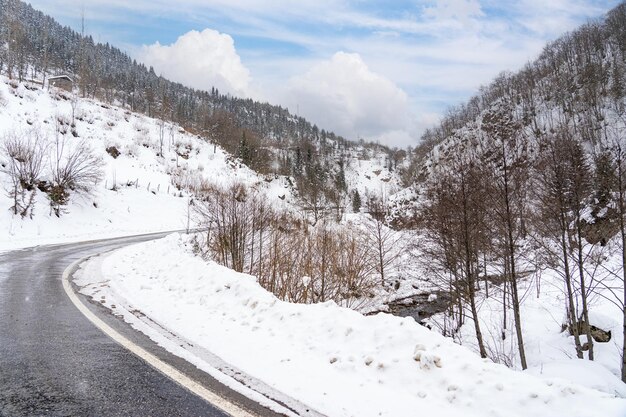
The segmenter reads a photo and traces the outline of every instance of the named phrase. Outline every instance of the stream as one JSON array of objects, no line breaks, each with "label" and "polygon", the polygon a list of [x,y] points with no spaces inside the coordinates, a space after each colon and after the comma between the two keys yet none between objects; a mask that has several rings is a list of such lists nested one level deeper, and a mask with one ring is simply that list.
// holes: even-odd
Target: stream
[{"label": "stream", "polygon": [[[387,305],[389,309],[388,312],[394,315],[402,317],[413,317],[418,323],[423,324],[423,321],[434,315],[445,311],[448,307],[451,300],[447,292],[441,291],[436,291],[429,293],[421,293],[417,294],[390,302]],[[435,295],[435,297],[430,296]]]}]

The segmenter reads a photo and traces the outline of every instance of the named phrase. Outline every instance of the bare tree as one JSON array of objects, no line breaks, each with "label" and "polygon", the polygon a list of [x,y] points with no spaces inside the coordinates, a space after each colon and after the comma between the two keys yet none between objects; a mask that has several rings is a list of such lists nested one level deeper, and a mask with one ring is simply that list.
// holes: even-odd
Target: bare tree
[{"label": "bare tree", "polygon": [[[580,199],[586,188],[583,177],[587,175],[581,153],[580,143],[569,135],[565,129],[553,136],[545,139],[541,151],[541,157],[538,162],[536,191],[539,211],[534,223],[540,230],[540,235],[548,239],[547,243],[542,245],[543,250],[553,258],[552,264],[558,263],[564,280],[567,302],[568,325],[574,337],[577,356],[583,359],[583,347],[581,342],[576,299],[574,273],[575,265],[584,268],[582,256],[582,239],[580,229],[581,213],[582,209]],[[587,299],[584,270],[579,269],[583,302],[583,315],[588,325]],[[588,344],[592,347],[592,340],[588,330],[591,326],[587,325]],[[576,254],[573,258],[574,267],[572,265],[572,254]],[[590,359],[594,356],[591,350]],[[551,249],[559,247],[558,251]]]},{"label": "bare tree", "polygon": [[525,217],[526,193],[528,178],[527,140],[520,135],[521,125],[514,118],[511,110],[503,105],[496,105],[484,114],[482,122],[482,129],[491,141],[493,152],[487,159],[491,172],[490,193],[494,215],[493,218],[504,256],[509,285],[511,292],[511,306],[513,310],[518,347],[522,369],[527,369],[527,363],[523,339],[522,322],[520,311],[520,297],[518,291],[518,241],[522,239],[525,233],[524,221]]},{"label": "bare tree", "polygon": [[487,248],[489,243],[485,233],[486,227],[486,218],[484,173],[479,169],[480,165],[471,155],[457,155],[455,162],[448,172],[438,173],[427,188],[428,201],[422,209],[422,221],[423,235],[432,240],[433,247],[438,249],[429,253],[448,270],[449,287],[456,293],[459,304],[459,314],[462,314],[462,301],[468,302],[481,357],[488,357],[483,338],[476,299],[476,289],[481,268],[479,261],[481,255]]},{"label": "bare tree", "polygon": [[0,151],[2,157],[1,170],[9,177],[10,185],[7,191],[9,196],[13,202],[11,209],[15,215],[19,214],[22,217],[32,217],[34,206],[34,198],[42,170],[45,152],[44,147],[36,131],[34,130],[24,135],[13,132],[8,134],[4,139]]},{"label": "bare tree", "polygon": [[376,198],[370,198],[367,203],[367,210],[371,217],[366,224],[367,237],[369,245],[373,247],[373,251],[376,257],[375,268],[380,276],[381,285],[386,286],[386,271],[399,257],[403,251],[403,244],[402,235],[396,231],[390,228],[386,221],[386,211],[384,202]]},{"label": "bare tree", "polygon": [[624,135],[626,131],[626,122],[622,121],[622,129],[616,129],[615,138],[610,149],[616,169],[617,206],[619,222],[619,234],[620,238],[622,263],[621,267],[623,292],[620,300],[618,301],[622,309],[623,339],[623,346],[621,358],[621,380],[626,383],[626,146],[624,143]]},{"label": "bare tree", "polygon": [[583,322],[582,330],[586,336],[587,342],[583,348],[588,350],[588,360],[594,360],[594,350],[593,339],[591,335],[591,324],[589,320],[589,289],[587,283],[585,268],[586,258],[584,251],[586,243],[583,239],[583,212],[586,207],[586,202],[589,198],[592,188],[590,167],[582,143],[569,134],[568,146],[561,151],[566,154],[569,165],[569,182],[568,205],[573,218],[571,225],[573,232],[572,252],[574,253],[574,261],[578,269],[580,292],[582,307],[581,315]]}]

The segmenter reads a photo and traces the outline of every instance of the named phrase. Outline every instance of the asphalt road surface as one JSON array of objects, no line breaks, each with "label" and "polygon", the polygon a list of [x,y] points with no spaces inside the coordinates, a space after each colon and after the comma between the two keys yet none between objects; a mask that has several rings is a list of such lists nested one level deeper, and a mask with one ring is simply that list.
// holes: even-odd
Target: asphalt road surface
[{"label": "asphalt road surface", "polygon": [[[179,416],[225,416],[226,414],[171,380],[105,335],[80,313],[63,290],[62,273],[72,262],[89,255],[123,246],[127,244],[157,238],[158,234],[63,245],[42,246],[0,254],[0,417],[45,416],[95,417],[100,416],[174,417]],[[104,321],[126,337],[211,390],[251,413],[260,416],[274,416],[278,415],[229,389],[188,363],[168,353],[100,306],[83,298],[84,303]]]}]

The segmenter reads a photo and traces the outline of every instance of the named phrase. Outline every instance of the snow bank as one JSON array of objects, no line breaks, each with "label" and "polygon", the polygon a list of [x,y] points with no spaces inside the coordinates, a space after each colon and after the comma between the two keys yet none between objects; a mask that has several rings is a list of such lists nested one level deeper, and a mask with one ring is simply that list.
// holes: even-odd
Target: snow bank
[{"label": "snow bank", "polygon": [[567,381],[574,382],[580,385],[593,388],[603,392],[612,393],[626,399],[626,385],[618,378],[614,375],[604,366],[597,362],[585,360],[573,359],[563,360],[545,363],[537,367],[529,368],[528,372],[547,378],[561,378]]},{"label": "snow bank", "polygon": [[626,400],[559,380],[542,380],[528,373],[521,373],[479,358],[471,351],[418,324],[411,318],[400,318],[385,314],[365,316],[330,302],[316,305],[299,305],[282,302],[259,286],[253,277],[238,273],[194,256],[185,237],[175,234],[164,239],[127,247],[112,253],[98,263],[89,264],[77,280],[82,292],[112,308],[119,302],[127,303],[128,310],[137,309],[162,326],[196,345],[201,346],[242,371],[327,415],[360,417],[425,415],[442,416],[569,416],[626,416]]}]

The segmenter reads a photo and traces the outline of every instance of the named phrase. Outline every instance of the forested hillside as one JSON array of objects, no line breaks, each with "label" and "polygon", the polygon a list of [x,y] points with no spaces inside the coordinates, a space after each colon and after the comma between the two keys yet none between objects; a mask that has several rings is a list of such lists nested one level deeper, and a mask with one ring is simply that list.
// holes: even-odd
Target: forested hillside
[{"label": "forested hillside", "polygon": [[133,111],[145,113],[150,117],[164,117],[178,123],[194,127],[201,132],[209,133],[212,126],[211,116],[221,111],[229,113],[239,126],[253,130],[263,137],[272,137],[279,141],[288,141],[292,139],[336,139],[334,134],[319,129],[300,117],[293,116],[282,107],[224,95],[215,89],[209,92],[194,90],[167,80],[155,74],[154,70],[136,61],[119,49],[108,44],[95,43],[91,36],[84,36],[68,27],[63,27],[52,18],[22,2],[14,0],[0,0],[1,38],[3,43],[7,43],[10,47],[1,51],[0,60],[0,69],[11,73],[20,80],[37,77],[43,73],[68,74],[76,77],[82,97],[98,98],[108,102],[116,101]]},{"label": "forested hillside", "polygon": [[278,106],[223,94],[214,88],[210,91],[195,90],[163,78],[119,49],[108,44],[95,43],[91,36],[84,36],[68,27],[63,27],[50,17],[17,0],[0,0],[0,43],[8,46],[0,49],[0,72],[18,80],[35,80],[44,84],[48,75],[68,74],[74,79],[74,85],[81,97],[95,99],[182,126],[187,130],[221,146],[228,152],[259,173],[291,176],[298,184],[301,195],[315,213],[350,202],[359,187],[349,188],[344,179],[344,172],[354,156],[364,159],[382,156],[386,169],[393,170],[402,164],[406,153],[402,150],[392,150],[382,145],[352,142],[318,127]]},{"label": "forested hillside", "polygon": [[457,130],[478,119],[482,113],[498,102],[506,102],[514,107],[516,118],[529,130],[528,134],[533,137],[539,137],[558,124],[572,123],[575,134],[594,144],[601,140],[606,126],[612,123],[613,119],[606,119],[612,113],[623,114],[625,87],[625,66],[624,57],[626,45],[626,6],[622,3],[603,18],[593,21],[547,45],[538,58],[516,73],[502,73],[489,85],[483,88],[466,103],[450,109],[440,124],[428,130],[422,137],[422,143],[416,153],[425,154],[452,135]]},{"label": "forested hillside", "polygon": [[[85,237],[103,230],[115,234],[198,226],[213,230],[199,246],[205,255],[239,272],[254,273],[264,285],[283,299],[306,302],[334,301],[361,305],[381,287],[391,288],[398,256],[395,233],[385,226],[384,200],[402,188],[399,174],[406,151],[393,151],[377,144],[347,141],[322,131],[278,107],[190,89],[165,80],[109,45],[94,45],[93,41],[55,23],[52,19],[18,1],[0,3],[2,36],[8,46],[0,50],[0,224],[11,241],[0,242],[0,248]],[[70,75],[63,85],[50,81],[55,74]],[[341,256],[349,247],[353,252],[351,257]],[[356,224],[340,225],[352,217]],[[150,201],[158,199],[158,211]],[[377,216],[371,222],[366,212]]]},{"label": "forested hillside", "polygon": [[444,332],[460,339],[466,315],[477,352],[483,356],[525,369],[532,362],[537,365],[538,340],[525,340],[540,324],[533,312],[523,306],[546,301],[545,287],[559,290],[550,308],[540,305],[557,316],[563,312],[562,329],[571,335],[571,355],[600,361],[626,378],[626,357],[623,350],[626,325],[626,297],[623,291],[626,260],[626,155],[626,4],[622,3],[601,19],[593,21],[547,45],[539,57],[516,73],[503,73],[468,102],[450,111],[440,124],[426,132],[416,153],[413,173],[415,185],[413,217],[402,220],[416,227],[422,237],[421,244],[431,273],[453,297],[446,316],[438,322]]}]

